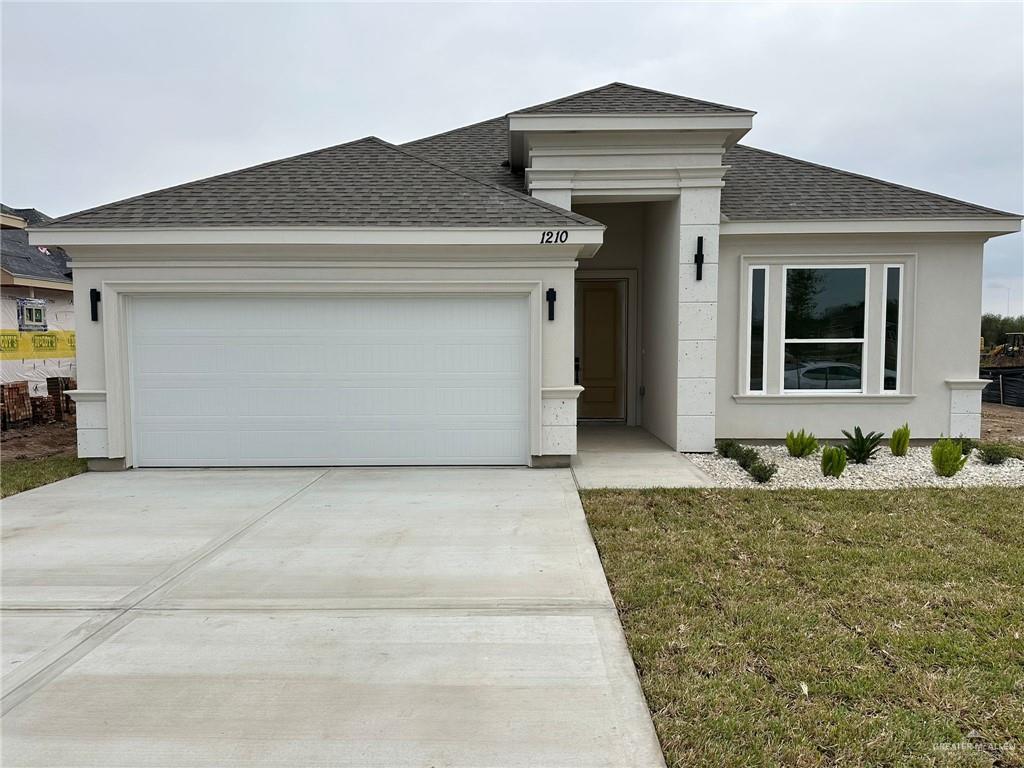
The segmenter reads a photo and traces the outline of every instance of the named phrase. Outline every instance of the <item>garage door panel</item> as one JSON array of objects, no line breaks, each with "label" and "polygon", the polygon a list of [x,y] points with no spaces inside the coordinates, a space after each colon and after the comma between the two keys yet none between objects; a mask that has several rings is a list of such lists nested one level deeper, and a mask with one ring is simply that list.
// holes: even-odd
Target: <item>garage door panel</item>
[{"label": "garage door panel", "polygon": [[131,366],[136,463],[142,466],[218,466],[331,464],[521,464],[528,460],[528,323],[525,297],[316,297],[305,299],[254,297],[153,298],[136,300],[132,318]]}]

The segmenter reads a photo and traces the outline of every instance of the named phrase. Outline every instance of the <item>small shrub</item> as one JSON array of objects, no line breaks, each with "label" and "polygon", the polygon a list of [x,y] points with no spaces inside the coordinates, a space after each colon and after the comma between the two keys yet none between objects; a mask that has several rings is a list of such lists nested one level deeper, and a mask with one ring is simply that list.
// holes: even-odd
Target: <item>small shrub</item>
[{"label": "small shrub", "polygon": [[726,458],[732,458],[736,449],[740,447],[740,445],[737,441],[729,439],[719,440],[716,446],[716,450],[719,456]]},{"label": "small shrub", "polygon": [[942,438],[932,445],[931,454],[933,466],[938,475],[944,477],[951,477],[961,470],[969,458],[963,452],[960,442],[947,438]]},{"label": "small shrub", "polygon": [[760,483],[766,483],[775,475],[778,470],[778,466],[774,462],[768,463],[759,458],[747,469],[754,480]]},{"label": "small shrub", "polygon": [[849,459],[856,463],[865,464],[880,450],[880,442],[883,437],[882,433],[876,432],[863,433],[859,426],[855,428],[853,434],[843,429],[843,433],[847,439],[844,449]]},{"label": "small shrub", "polygon": [[750,467],[756,462],[760,460],[759,455],[755,449],[747,446],[739,446],[733,456],[734,460],[745,470],[749,471]]},{"label": "small shrub", "polygon": [[786,438],[786,446],[790,456],[800,458],[811,455],[817,452],[818,448],[818,441],[812,433],[807,433],[802,429],[796,433],[792,431],[788,432]]},{"label": "small shrub", "polygon": [[758,483],[765,483],[777,472],[778,468],[774,463],[767,463],[763,461],[757,451],[752,447],[744,446],[733,440],[722,440],[715,446],[719,455],[725,458],[735,460],[739,466],[748,472]]},{"label": "small shrub", "polygon": [[833,477],[837,478],[841,476],[845,469],[847,464],[847,456],[846,452],[842,447],[836,446],[826,446],[822,449],[821,464],[822,474],[827,477]]},{"label": "small shrub", "polygon": [[983,443],[978,446],[979,455],[983,462],[990,465],[999,465],[1004,463],[1006,459],[1013,456],[1013,452],[1010,446],[996,443]]},{"label": "small shrub", "polygon": [[909,426],[906,422],[904,425],[896,429],[891,433],[890,440],[890,449],[893,456],[902,457],[906,455],[909,446],[910,434],[910,430]]},{"label": "small shrub", "polygon": [[977,441],[973,439],[964,437],[961,435],[957,440],[961,446],[962,455],[969,456],[975,447],[977,447]]}]

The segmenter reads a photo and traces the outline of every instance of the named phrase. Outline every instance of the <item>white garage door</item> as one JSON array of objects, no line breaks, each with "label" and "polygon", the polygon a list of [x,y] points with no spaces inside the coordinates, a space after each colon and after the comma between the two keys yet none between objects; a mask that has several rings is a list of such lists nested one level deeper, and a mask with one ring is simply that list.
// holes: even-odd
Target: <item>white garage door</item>
[{"label": "white garage door", "polygon": [[257,297],[135,298],[130,327],[133,435],[136,466],[374,465],[427,464],[525,464],[528,460],[528,315],[526,298],[501,296],[361,297]]}]

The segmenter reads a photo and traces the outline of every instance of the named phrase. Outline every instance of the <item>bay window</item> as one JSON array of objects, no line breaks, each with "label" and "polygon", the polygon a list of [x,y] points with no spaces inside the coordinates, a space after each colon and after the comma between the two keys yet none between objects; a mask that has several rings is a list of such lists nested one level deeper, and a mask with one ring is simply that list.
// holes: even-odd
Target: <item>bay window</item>
[{"label": "bay window", "polygon": [[834,390],[849,392],[863,392],[865,306],[867,267],[785,268],[784,372],[783,391]]},{"label": "bay window", "polygon": [[765,368],[767,360],[765,353],[765,314],[767,283],[767,267],[753,267],[750,272],[749,321],[749,337],[748,380],[749,391],[764,391],[765,381]]},{"label": "bay window", "polygon": [[902,265],[886,265],[885,270],[884,289],[883,358],[882,391],[899,391],[899,360],[901,345],[901,325],[900,321],[901,303]]},{"label": "bay window", "polygon": [[855,257],[838,255],[829,257],[771,256],[752,258],[746,263],[740,381],[740,395],[904,395],[911,376],[902,374],[907,317],[907,269],[913,269],[912,254],[902,263],[892,264],[892,257],[878,256]]}]

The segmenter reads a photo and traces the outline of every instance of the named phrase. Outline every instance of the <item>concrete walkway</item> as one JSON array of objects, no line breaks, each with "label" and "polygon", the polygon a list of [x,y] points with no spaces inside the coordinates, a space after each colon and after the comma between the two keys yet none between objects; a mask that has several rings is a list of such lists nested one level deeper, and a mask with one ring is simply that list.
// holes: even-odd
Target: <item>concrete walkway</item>
[{"label": "concrete walkway", "polygon": [[619,424],[589,423],[578,426],[578,454],[573,457],[572,469],[579,488],[707,487],[713,484],[711,478],[685,457],[640,427],[629,427]]},{"label": "concrete walkway", "polygon": [[93,472],[4,500],[2,763],[13,766],[306,766],[664,766],[664,762],[569,470],[508,469],[284,470]]}]

